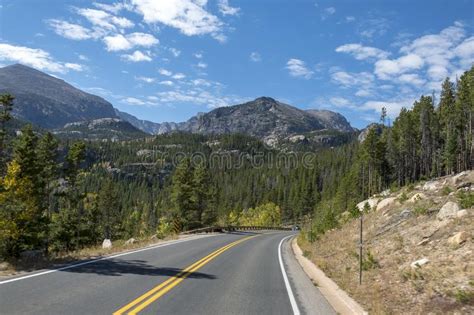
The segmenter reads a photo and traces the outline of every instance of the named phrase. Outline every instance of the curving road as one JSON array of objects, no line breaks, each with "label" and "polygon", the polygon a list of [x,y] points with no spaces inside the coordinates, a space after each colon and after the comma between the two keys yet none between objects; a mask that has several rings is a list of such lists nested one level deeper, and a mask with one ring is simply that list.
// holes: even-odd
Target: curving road
[{"label": "curving road", "polygon": [[293,234],[289,232],[268,232],[258,233],[234,233],[195,237],[113,256],[95,261],[85,262],[55,270],[48,270],[11,279],[0,279],[0,314],[181,314],[336,314],[303,272],[292,255],[289,242]]}]

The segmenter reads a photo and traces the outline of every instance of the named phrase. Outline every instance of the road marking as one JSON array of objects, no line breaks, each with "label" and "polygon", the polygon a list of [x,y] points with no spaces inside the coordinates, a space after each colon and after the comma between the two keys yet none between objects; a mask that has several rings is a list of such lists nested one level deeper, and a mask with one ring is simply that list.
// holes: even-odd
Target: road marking
[{"label": "road marking", "polygon": [[213,235],[204,235],[206,236],[195,237],[187,239],[172,241],[168,243],[149,246],[141,249],[130,251],[124,252],[117,254],[87,261],[75,264],[69,265],[55,269],[45,271],[24,276],[7,280],[0,281],[0,285],[12,282],[23,280],[56,272],[79,267],[100,261],[111,259],[140,252],[168,246],[173,245],[184,242],[198,239],[206,237],[215,236]]},{"label": "road marking", "polygon": [[135,315],[175,287],[190,275],[227,250],[245,241],[258,236],[258,235],[247,237],[231,243],[216,250],[192,264],[176,275],[170,278],[156,287],[148,291],[120,309],[113,313],[113,315],[120,315],[133,308],[128,314]]},{"label": "road marking", "polygon": [[293,312],[294,315],[300,315],[300,312],[298,306],[288,279],[287,273],[286,273],[282,257],[282,250],[281,250],[283,242],[287,239],[293,237],[293,235],[289,235],[291,236],[284,237],[280,242],[278,248],[278,256],[282,274],[284,279],[284,281],[286,288],[290,301]]}]

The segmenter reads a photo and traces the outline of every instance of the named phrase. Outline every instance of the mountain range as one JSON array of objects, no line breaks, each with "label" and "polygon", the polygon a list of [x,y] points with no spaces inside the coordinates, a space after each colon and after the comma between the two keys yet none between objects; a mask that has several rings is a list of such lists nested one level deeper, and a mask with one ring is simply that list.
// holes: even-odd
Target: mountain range
[{"label": "mountain range", "polygon": [[[54,130],[58,134],[66,135],[70,133],[79,134],[94,133],[95,136],[103,137],[107,135],[121,138],[127,138],[149,134],[160,134],[178,131],[207,134],[242,133],[257,137],[268,142],[292,137],[303,134],[325,131],[336,131],[344,133],[348,133],[356,131],[341,114],[326,110],[303,110],[280,102],[270,97],[261,97],[247,103],[215,109],[207,113],[200,113],[186,121],[178,123],[172,122],[157,123],[140,119],[130,114],[117,110],[111,103],[100,97],[83,91],[62,80],[21,64],[16,64],[0,68],[0,93],[9,93],[15,96],[14,115],[18,119],[32,123],[46,129]],[[111,128],[114,132],[104,133],[107,128]],[[127,133],[126,137],[120,135],[121,130]]]}]

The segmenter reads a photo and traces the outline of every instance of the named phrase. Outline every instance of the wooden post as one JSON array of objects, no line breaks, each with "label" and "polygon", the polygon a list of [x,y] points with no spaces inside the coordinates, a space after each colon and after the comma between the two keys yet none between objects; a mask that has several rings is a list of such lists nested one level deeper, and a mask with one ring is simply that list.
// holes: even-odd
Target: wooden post
[{"label": "wooden post", "polygon": [[359,250],[359,285],[363,284],[362,283],[362,268],[363,256],[362,258],[363,250],[363,213],[362,211],[360,218],[360,231]]}]

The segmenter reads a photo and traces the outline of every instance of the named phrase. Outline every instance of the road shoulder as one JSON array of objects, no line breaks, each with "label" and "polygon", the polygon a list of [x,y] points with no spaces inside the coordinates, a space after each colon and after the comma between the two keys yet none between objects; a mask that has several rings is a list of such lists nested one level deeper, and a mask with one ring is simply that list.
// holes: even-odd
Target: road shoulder
[{"label": "road shoulder", "polygon": [[308,259],[304,257],[301,249],[297,243],[297,239],[293,238],[291,242],[291,246],[295,259],[299,263],[307,278],[318,287],[318,290],[337,313],[342,314],[368,314],[361,306],[344,291],[333,281],[325,275],[323,271],[321,270]]},{"label": "road shoulder", "polygon": [[321,315],[332,314],[336,314],[333,308],[320,291],[312,282],[310,278],[305,273],[296,259],[291,246],[292,239],[291,238],[283,243],[282,250],[283,260],[285,264],[285,268],[298,304],[301,314],[316,314]]}]

